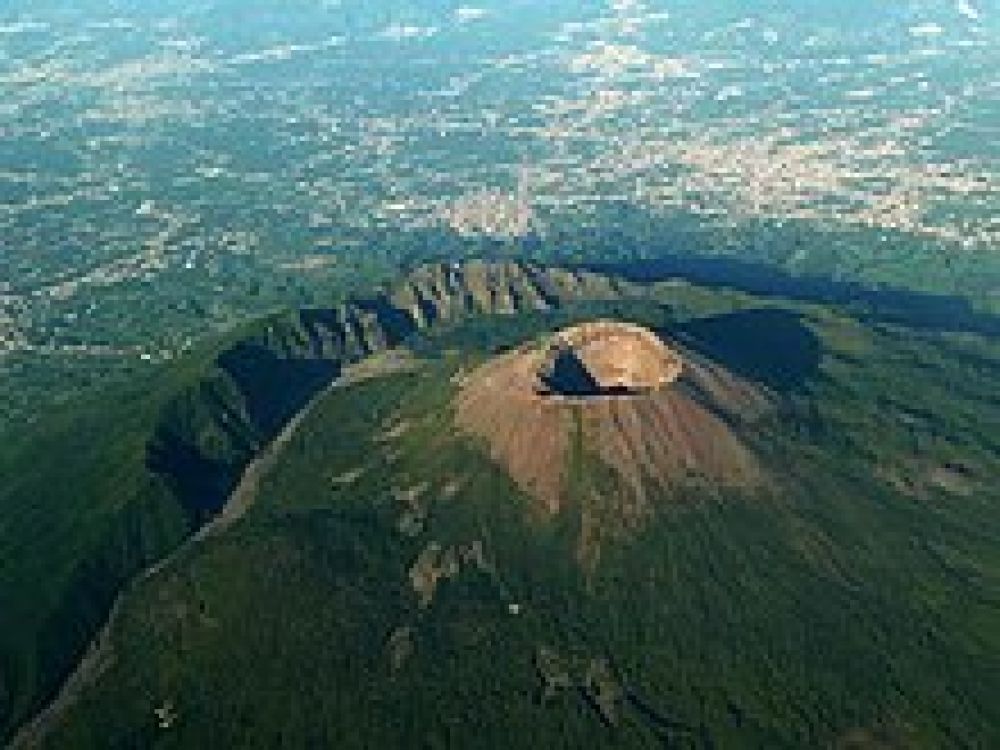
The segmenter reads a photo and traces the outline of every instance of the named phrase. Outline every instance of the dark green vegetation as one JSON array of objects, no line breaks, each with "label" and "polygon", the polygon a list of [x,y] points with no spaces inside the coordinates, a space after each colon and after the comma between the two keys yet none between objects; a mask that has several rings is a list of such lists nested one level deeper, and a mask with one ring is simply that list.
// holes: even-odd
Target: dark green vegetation
[{"label": "dark green vegetation", "polygon": [[222,504],[250,457],[276,431],[276,416],[294,411],[317,374],[300,371],[288,359],[281,395],[264,409],[254,401],[255,391],[267,381],[269,360],[262,357],[254,380],[243,376],[231,360],[239,348],[220,355],[216,350],[200,352],[173,369],[140,380],[129,390],[58,410],[0,453],[0,475],[6,479],[0,490],[0,546],[4,551],[0,564],[0,722],[4,732],[33,712],[79,658],[81,650],[105,617],[116,591],[138,570],[160,558]]},{"label": "dark green vegetation", "polygon": [[[1,688],[7,731],[50,694],[96,628],[119,584],[215,512],[252,453],[343,365],[402,340],[417,354],[420,367],[331,391],[302,423],[244,519],[191,548],[130,591],[111,631],[113,662],[47,729],[48,747],[690,746],[849,746],[988,747],[1000,744],[1000,720],[992,703],[1000,688],[1000,404],[996,396],[1000,343],[982,334],[909,329],[860,309],[856,317],[830,306],[675,283],[643,284],[515,266],[471,266],[458,274],[436,267],[361,302],[266,320],[143,389],[143,411],[125,397],[93,406],[89,423],[76,416],[23,446],[5,467],[30,467],[29,452],[66,457],[3,489],[2,544],[18,551],[1,569],[3,643]],[[593,317],[617,317],[664,330],[780,395],[782,408],[751,437],[774,480],[769,490],[745,494],[702,486],[661,498],[658,511],[641,530],[605,543],[595,565],[579,564],[581,510],[614,481],[582,442],[573,452],[570,500],[559,515],[545,519],[451,422],[452,374],[542,332]],[[442,573],[435,585],[414,587],[413,571]]]},{"label": "dark green vegetation", "polygon": [[[405,338],[428,321],[462,311],[492,310],[489,292],[475,302],[464,284],[445,285],[444,269],[437,268],[399,287],[398,308],[382,293],[324,310],[305,310],[257,322],[130,386],[84,403],[64,407],[0,449],[0,509],[0,602],[0,736],[5,736],[50,698],[106,615],[117,590],[140,569],[164,556],[220,508],[248,462],[294,413],[347,364]],[[541,299],[532,279],[517,266],[503,266],[498,273],[520,278],[525,301],[508,300],[515,307]],[[556,306],[561,292],[556,288],[541,292]],[[611,287],[595,283],[595,294]]]}]

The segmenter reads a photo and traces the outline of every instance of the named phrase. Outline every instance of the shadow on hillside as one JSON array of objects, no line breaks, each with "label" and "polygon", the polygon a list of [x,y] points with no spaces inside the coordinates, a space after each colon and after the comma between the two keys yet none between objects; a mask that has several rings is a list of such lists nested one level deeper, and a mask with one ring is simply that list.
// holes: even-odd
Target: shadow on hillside
[{"label": "shadow on hillside", "polygon": [[274,438],[288,420],[320,390],[338,375],[340,366],[336,360],[286,357],[254,342],[244,342],[223,353],[218,360],[219,367],[228,375],[238,394],[236,399],[227,398],[225,389],[205,387],[191,391],[168,409],[147,449],[146,468],[163,479],[196,526],[221,510],[238,481],[244,468],[260,447]]},{"label": "shadow on hillside", "polygon": [[637,262],[587,263],[577,267],[583,270],[617,276],[635,282],[682,280],[708,287],[733,289],[760,296],[782,297],[798,301],[847,306],[853,308],[857,316],[865,321],[897,324],[921,330],[966,332],[1000,337],[1000,316],[976,311],[968,300],[958,297],[881,287],[877,288],[854,282],[836,280],[813,276],[796,276],[772,265],[733,258],[691,256],[678,254]]},{"label": "shadow on hillside", "polygon": [[690,321],[671,332],[694,349],[743,377],[760,383],[778,392],[785,393],[799,390],[814,377],[818,371],[822,354],[821,344],[817,336],[796,313],[778,309],[763,308],[736,312]]},{"label": "shadow on hillside", "polygon": [[215,459],[208,456],[202,448],[189,442],[182,436],[168,433],[160,436],[150,444],[147,454],[147,466],[151,472],[162,477],[195,526],[206,521],[221,510],[239,478],[241,467],[234,462]]},{"label": "shadow on hillside", "polygon": [[236,383],[253,426],[265,439],[273,437],[290,418],[307,403],[312,396],[339,375],[340,360],[315,357],[287,357],[255,342],[243,342],[219,356],[219,365]]}]

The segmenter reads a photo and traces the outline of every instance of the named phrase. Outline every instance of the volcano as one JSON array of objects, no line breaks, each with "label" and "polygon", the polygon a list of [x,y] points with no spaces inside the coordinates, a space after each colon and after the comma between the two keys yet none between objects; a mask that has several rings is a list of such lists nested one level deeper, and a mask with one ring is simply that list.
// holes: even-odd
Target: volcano
[{"label": "volcano", "polygon": [[761,483],[765,476],[742,432],[773,405],[773,397],[762,387],[744,379],[678,341],[669,340],[639,325],[602,320],[577,325],[497,357],[463,378],[455,409],[457,427],[484,442],[493,460],[506,468],[515,483],[539,501],[544,513],[554,514],[572,500],[567,479],[574,446],[588,456],[593,456],[614,473],[618,508],[626,518],[639,518],[652,508],[658,490],[677,489],[689,482],[706,481],[716,485],[751,487]]},{"label": "volcano", "polygon": [[55,417],[20,449],[0,528],[0,643],[0,745],[18,723],[11,748],[248,747],[701,748],[1000,747],[999,691],[1000,605],[996,598],[999,458],[998,342],[963,335],[959,341],[832,305],[677,283],[640,282],[565,268],[474,262],[436,264],[334,306],[276,314],[164,367],[163,375]]}]

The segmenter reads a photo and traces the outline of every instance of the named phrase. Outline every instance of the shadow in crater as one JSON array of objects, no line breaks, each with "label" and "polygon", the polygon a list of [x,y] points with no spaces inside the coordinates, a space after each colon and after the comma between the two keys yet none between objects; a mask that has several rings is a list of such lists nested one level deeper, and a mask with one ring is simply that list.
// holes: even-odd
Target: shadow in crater
[{"label": "shadow in crater", "polygon": [[639,395],[648,391],[621,385],[604,386],[596,380],[574,351],[568,347],[560,347],[553,355],[547,369],[539,374],[543,387],[540,392],[544,395],[570,397],[625,397]]}]

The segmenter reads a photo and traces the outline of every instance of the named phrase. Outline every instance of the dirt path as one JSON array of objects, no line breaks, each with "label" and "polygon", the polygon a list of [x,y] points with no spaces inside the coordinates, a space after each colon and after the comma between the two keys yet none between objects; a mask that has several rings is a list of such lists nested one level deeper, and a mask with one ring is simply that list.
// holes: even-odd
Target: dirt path
[{"label": "dirt path", "polygon": [[92,640],[84,656],[64,683],[56,697],[16,733],[8,746],[9,750],[26,750],[40,746],[49,730],[79,698],[87,687],[95,683],[113,662],[114,655],[110,636],[122,610],[122,605],[132,591],[170,565],[194,546],[227,529],[246,514],[256,498],[261,479],[272,469],[283,450],[318,403],[334,390],[379,375],[411,368],[414,363],[405,352],[393,351],[373,356],[359,364],[345,370],[343,374],[311,399],[245,469],[238,484],[231,493],[222,511],[212,520],[187,539],[171,553],[133,578],[118,594],[104,624]]}]

